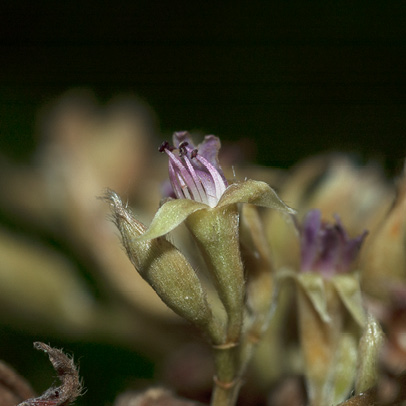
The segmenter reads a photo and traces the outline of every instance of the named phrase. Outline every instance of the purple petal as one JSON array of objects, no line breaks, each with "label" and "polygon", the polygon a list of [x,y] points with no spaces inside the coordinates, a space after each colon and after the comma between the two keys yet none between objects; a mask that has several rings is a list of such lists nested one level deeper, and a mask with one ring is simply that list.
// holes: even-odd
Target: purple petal
[{"label": "purple petal", "polygon": [[218,156],[221,146],[219,138],[213,135],[207,135],[202,143],[198,145],[198,153],[202,156],[215,167],[219,170],[219,165]]},{"label": "purple petal", "polygon": [[221,147],[221,143],[219,138],[213,135],[207,135],[202,143],[198,147],[198,151],[199,155],[203,156],[217,171],[220,175],[224,182],[228,185],[226,179],[219,163],[218,155]]},{"label": "purple petal", "polygon": [[319,257],[317,261],[317,269],[326,276],[334,274],[341,259],[342,249],[343,245],[339,234],[336,227],[331,225],[327,225],[322,228],[322,232],[320,238],[321,247]]},{"label": "purple petal", "polygon": [[174,147],[178,149],[180,144],[187,142],[194,150],[194,144],[190,134],[186,131],[182,131],[178,132],[174,132],[173,137],[173,141]]},{"label": "purple petal", "polygon": [[169,197],[171,198],[175,198],[176,196],[174,189],[169,179],[167,179],[161,186],[161,195],[165,198]]},{"label": "purple petal", "polygon": [[302,262],[301,267],[302,271],[318,271],[327,278],[337,273],[344,272],[350,270],[351,265],[356,258],[367,232],[353,239],[349,237],[338,216],[335,216],[336,224],[325,223],[321,221],[321,214],[319,210],[312,210],[306,215],[301,230],[301,250]]},{"label": "purple petal", "polygon": [[217,201],[218,201],[224,192],[227,186],[227,185],[223,180],[216,168],[212,165],[203,157],[199,155],[197,155],[196,160],[197,160],[204,165],[212,179],[212,181],[214,184]]},{"label": "purple petal", "polygon": [[319,234],[321,226],[321,215],[320,210],[311,210],[306,216],[303,223],[301,235],[301,263],[303,271],[310,271],[317,257],[320,247]]}]

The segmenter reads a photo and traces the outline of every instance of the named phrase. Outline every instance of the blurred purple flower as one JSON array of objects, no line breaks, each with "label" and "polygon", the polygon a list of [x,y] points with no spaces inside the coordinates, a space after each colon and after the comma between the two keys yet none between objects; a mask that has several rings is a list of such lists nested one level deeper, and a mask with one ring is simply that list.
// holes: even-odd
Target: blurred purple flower
[{"label": "blurred purple flower", "polygon": [[327,277],[333,276],[334,274],[347,272],[356,258],[367,234],[367,230],[357,237],[350,239],[340,221],[339,217],[335,216],[336,223],[332,224],[321,221],[321,214],[320,210],[311,210],[306,216],[300,230],[301,260],[301,270],[305,272],[310,271],[319,272]]},{"label": "blurred purple flower", "polygon": [[[172,193],[165,188],[167,195],[170,196],[174,194],[178,199],[189,199],[206,204],[211,207],[215,207],[226,189],[228,185],[218,161],[218,154],[220,147],[220,140],[216,137],[212,135],[207,135],[202,143],[195,147],[191,138],[188,132],[175,132],[173,136],[174,147],[165,141],[158,150],[167,154],[169,158],[169,178],[172,188]],[[178,154],[173,153],[177,150]]]}]

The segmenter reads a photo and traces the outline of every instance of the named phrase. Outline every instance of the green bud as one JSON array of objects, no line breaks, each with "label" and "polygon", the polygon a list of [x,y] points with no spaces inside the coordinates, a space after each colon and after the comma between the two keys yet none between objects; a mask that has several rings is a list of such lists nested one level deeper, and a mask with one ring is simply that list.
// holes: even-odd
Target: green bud
[{"label": "green bud", "polygon": [[200,281],[192,267],[181,253],[168,241],[163,237],[145,241],[138,238],[145,232],[146,228],[142,223],[136,220],[129,210],[124,207],[121,200],[114,191],[108,191],[107,198],[111,203],[113,219],[120,232],[123,245],[131,262],[142,277],[150,284],[165,304],[177,314],[201,328],[209,334],[214,341],[219,341],[216,337],[218,329],[214,324],[211,309],[207,301],[206,296]]}]

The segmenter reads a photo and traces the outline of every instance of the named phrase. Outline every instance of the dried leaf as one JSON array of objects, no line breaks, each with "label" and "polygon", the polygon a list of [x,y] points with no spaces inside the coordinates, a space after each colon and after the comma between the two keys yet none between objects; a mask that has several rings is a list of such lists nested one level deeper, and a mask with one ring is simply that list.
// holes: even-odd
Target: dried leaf
[{"label": "dried leaf", "polygon": [[60,350],[51,347],[41,342],[34,342],[34,348],[41,350],[48,354],[50,360],[61,381],[61,385],[58,387],[52,387],[47,390],[39,397],[29,399],[19,404],[18,406],[66,406],[75,401],[77,397],[81,395],[82,387],[77,369],[72,359],[67,356]]}]

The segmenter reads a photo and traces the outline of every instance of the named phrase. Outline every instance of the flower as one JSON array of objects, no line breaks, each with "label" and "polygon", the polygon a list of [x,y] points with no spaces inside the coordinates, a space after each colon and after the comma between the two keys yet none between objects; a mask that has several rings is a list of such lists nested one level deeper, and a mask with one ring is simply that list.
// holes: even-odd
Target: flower
[{"label": "flower", "polygon": [[[228,186],[228,184],[219,165],[217,156],[220,148],[220,142],[218,138],[212,135],[207,135],[202,143],[196,149],[188,132],[175,132],[173,137],[176,147],[170,146],[168,142],[164,142],[159,149],[160,152],[165,152],[169,157],[169,175],[174,194],[179,199],[189,199],[209,205],[211,207],[215,207]],[[176,148],[179,152],[179,156],[176,156],[173,152]]]},{"label": "flower", "polygon": [[[144,240],[154,239],[170,232],[194,213],[204,210],[224,209],[229,206],[239,203],[249,203],[259,206],[273,208],[288,214],[296,214],[295,210],[287,206],[270,186],[264,182],[251,180],[229,184],[225,178],[218,160],[218,154],[220,147],[220,140],[212,135],[206,136],[204,142],[195,148],[188,132],[175,132],[173,136],[174,146],[165,141],[158,150],[167,154],[169,158],[169,179],[171,183],[173,193],[167,193],[170,197],[158,210],[148,229],[140,238]],[[179,157],[174,154],[175,148],[179,151]]]},{"label": "flower", "polygon": [[[196,148],[187,132],[176,132],[173,137],[174,148],[167,143],[162,144],[159,150],[169,156],[169,177],[176,199],[168,199],[158,210],[148,229],[137,240],[146,241],[162,237],[184,222],[194,238],[202,254],[228,318],[226,343],[237,343],[241,332],[244,305],[245,285],[244,267],[241,259],[239,231],[240,214],[237,203],[249,203],[260,206],[277,209],[285,213],[294,215],[295,211],[287,206],[270,186],[264,182],[249,180],[228,184],[218,162],[218,154],[221,144],[217,137],[210,135]],[[176,148],[179,152],[178,157],[174,152]]]},{"label": "flower", "polygon": [[318,271],[324,276],[329,277],[337,273],[344,273],[350,270],[351,265],[356,258],[367,234],[367,230],[357,237],[352,239],[348,236],[337,215],[336,218],[336,223],[332,224],[321,221],[321,214],[320,210],[311,210],[306,216],[300,231],[301,265],[301,271],[305,272],[314,271]]}]

